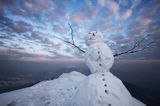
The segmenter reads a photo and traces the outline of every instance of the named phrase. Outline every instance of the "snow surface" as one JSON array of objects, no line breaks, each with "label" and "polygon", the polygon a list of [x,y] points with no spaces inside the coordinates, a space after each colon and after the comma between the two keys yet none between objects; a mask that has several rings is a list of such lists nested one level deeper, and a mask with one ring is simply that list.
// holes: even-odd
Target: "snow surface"
[{"label": "snow surface", "polygon": [[[10,92],[6,93],[0,94],[0,106],[145,106],[144,104],[137,100],[131,97],[131,96],[125,88],[120,80],[118,79],[109,72],[103,73],[98,73],[92,74],[88,77],[78,72],[74,71],[72,72],[67,74],[63,74],[58,78],[54,80],[44,81],[37,84],[31,87]],[[105,77],[106,79],[108,94],[105,93],[105,88],[104,84],[105,84],[101,78],[101,76]],[[102,75],[104,74],[105,76]]]},{"label": "snow surface", "polygon": [[41,82],[31,87],[23,89],[10,92],[2,94],[0,94],[0,106],[6,106],[9,104],[17,104],[14,106],[76,106],[75,104],[75,100],[74,100],[78,91],[77,87],[78,89],[79,82],[86,78],[86,76],[80,73],[74,71],[68,74],[62,74],[58,79],[46,81]]}]

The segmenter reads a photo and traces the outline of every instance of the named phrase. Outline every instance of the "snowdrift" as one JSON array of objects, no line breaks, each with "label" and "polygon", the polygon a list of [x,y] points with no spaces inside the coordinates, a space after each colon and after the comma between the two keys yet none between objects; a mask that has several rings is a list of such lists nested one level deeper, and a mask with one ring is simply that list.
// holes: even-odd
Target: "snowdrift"
[{"label": "snowdrift", "polygon": [[[113,97],[121,100],[129,99],[127,98],[122,98],[125,96],[120,97],[116,97],[116,95],[112,94],[111,93],[109,98],[105,100],[101,100],[100,95],[103,97],[105,93],[103,92],[102,94],[103,89],[98,80],[94,80],[94,74],[92,74],[88,77],[78,72],[73,71],[73,72],[67,74],[63,74],[58,78],[54,80],[44,81],[37,84],[31,87],[10,92],[6,93],[0,94],[0,106],[108,106],[116,106],[118,105],[114,104],[115,100]],[[145,106],[144,104],[137,100],[133,98],[132,99],[130,105],[131,106]],[[125,104],[123,105],[120,106],[130,106]],[[118,88],[114,88],[111,90],[115,90]],[[100,88],[101,90],[100,94],[99,92]],[[124,94],[124,92],[121,93]]]}]

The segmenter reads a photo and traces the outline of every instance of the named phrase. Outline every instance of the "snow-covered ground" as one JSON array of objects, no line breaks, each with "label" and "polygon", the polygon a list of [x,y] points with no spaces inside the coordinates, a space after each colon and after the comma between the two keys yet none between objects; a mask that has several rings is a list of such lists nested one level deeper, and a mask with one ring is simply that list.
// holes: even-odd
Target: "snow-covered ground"
[{"label": "snow-covered ground", "polygon": [[[31,87],[6,93],[0,94],[0,106],[83,106],[106,106],[106,104],[104,103],[100,103],[100,105],[96,104],[100,102],[97,102],[101,99],[96,99],[100,96],[98,92],[99,92],[99,90],[95,90],[98,91],[94,93],[92,92],[96,89],[101,89],[101,93],[103,92],[102,96],[105,96],[103,90],[103,88],[100,83],[96,83],[98,82],[97,78],[96,80],[93,79],[94,74],[93,74],[89,76],[88,77],[78,72],[72,71],[74,72],[72,72],[68,74],[63,74],[58,78],[54,80],[50,80],[41,82]],[[132,104],[129,106],[144,106],[142,103],[133,98],[133,101],[131,100],[133,103],[138,105],[132,105]],[[109,102],[112,103],[114,99],[110,99],[102,100],[102,101],[107,103]],[[111,105],[108,104],[108,106],[116,106],[118,105],[110,104]],[[111,94],[111,96],[116,96],[116,94]],[[86,96],[90,98],[88,99],[83,97]],[[127,98],[120,98],[123,99],[129,99]],[[111,89],[114,90],[116,90],[116,88]],[[118,92],[119,90],[115,91],[113,92]],[[85,102],[87,100],[90,102]],[[125,105],[123,106],[127,106],[129,105]],[[121,93],[124,94],[124,92]]]},{"label": "snow-covered ground", "polygon": [[79,86],[79,81],[80,81],[87,77],[86,76],[80,73],[76,72],[72,72],[69,74],[62,74],[58,79],[45,81],[39,83],[31,87],[6,93],[0,94],[0,106],[6,106],[10,105],[17,106],[75,106],[73,102],[76,95],[77,89],[78,84]]}]

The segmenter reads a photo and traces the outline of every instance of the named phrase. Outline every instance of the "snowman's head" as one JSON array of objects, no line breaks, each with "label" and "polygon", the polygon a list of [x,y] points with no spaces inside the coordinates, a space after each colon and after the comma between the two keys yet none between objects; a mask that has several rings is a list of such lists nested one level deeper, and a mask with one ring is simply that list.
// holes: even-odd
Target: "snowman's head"
[{"label": "snowman's head", "polygon": [[90,31],[86,38],[86,44],[89,45],[94,44],[92,43],[104,42],[104,38],[101,32],[93,31],[91,33]]}]

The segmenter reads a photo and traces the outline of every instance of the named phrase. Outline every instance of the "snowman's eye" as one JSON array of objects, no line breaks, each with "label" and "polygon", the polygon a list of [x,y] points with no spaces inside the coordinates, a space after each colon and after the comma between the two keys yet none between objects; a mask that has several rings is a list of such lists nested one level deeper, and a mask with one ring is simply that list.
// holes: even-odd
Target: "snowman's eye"
[{"label": "snowman's eye", "polygon": [[93,35],[94,36],[95,36],[94,32]]}]

